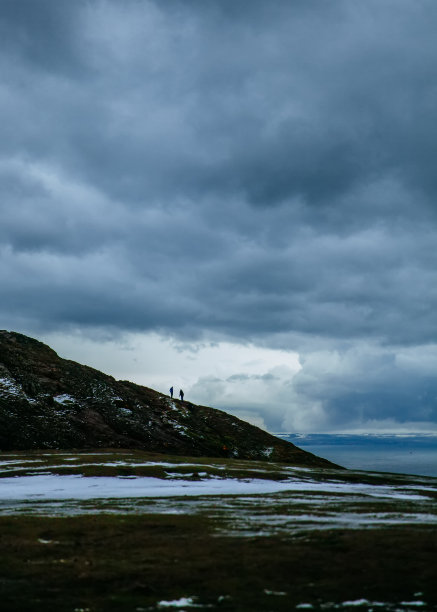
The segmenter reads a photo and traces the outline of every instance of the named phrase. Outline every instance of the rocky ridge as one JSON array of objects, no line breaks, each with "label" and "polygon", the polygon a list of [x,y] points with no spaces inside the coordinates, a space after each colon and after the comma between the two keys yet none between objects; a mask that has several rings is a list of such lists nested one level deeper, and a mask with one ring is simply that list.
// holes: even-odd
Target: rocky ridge
[{"label": "rocky ridge", "polygon": [[138,449],[178,455],[222,457],[277,461],[297,465],[332,468],[339,467],[220,410],[173,399],[149,388],[126,381],[117,381],[112,377],[90,367],[60,358],[50,347],[34,339],[18,333],[2,330],[0,334],[0,450],[122,448]]}]

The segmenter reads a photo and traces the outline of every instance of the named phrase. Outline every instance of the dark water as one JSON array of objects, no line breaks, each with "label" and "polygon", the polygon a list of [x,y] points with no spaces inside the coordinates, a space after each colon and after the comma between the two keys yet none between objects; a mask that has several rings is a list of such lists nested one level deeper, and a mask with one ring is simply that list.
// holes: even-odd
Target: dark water
[{"label": "dark water", "polygon": [[394,435],[384,434],[379,435],[373,434],[357,435],[335,434],[276,434],[277,436],[288,440],[303,449],[348,468],[353,469],[432,476],[437,477],[437,435],[425,434]]}]

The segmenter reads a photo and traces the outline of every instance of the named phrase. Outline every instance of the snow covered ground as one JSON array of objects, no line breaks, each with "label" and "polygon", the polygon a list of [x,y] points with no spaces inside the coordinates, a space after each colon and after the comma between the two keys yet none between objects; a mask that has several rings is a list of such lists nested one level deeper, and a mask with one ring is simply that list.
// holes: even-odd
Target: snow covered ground
[{"label": "snow covered ground", "polygon": [[[61,453],[3,454],[0,463],[0,515],[23,514],[64,516],[102,512],[120,513],[202,513],[217,519],[218,529],[232,535],[268,535],[274,533],[293,533],[306,529],[356,528],[403,524],[437,524],[437,479],[412,477],[388,479],[371,473],[322,471],[261,463],[220,461],[146,460],[144,455],[124,453],[102,453],[85,454]],[[96,475],[102,469],[114,471],[114,475]]]},{"label": "snow covered ground", "polygon": [[377,498],[385,498],[411,501],[413,500],[429,500],[429,491],[434,491],[437,495],[437,489],[429,488],[421,489],[421,493],[416,493],[403,487],[379,486],[351,483],[304,481],[294,478],[282,481],[255,479],[209,478],[193,481],[186,479],[164,479],[149,477],[123,476],[115,477],[85,477],[81,475],[68,475],[38,474],[40,475],[5,478],[1,480],[0,501],[10,500],[23,501],[37,497],[42,500],[53,500],[121,498],[163,497],[233,495],[256,495],[270,493],[308,492],[317,493],[330,493],[350,495],[366,495]]}]

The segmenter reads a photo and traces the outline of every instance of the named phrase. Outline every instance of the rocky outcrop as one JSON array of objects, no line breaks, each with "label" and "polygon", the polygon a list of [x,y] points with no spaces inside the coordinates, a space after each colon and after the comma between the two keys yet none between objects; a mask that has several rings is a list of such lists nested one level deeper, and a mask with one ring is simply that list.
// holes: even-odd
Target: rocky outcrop
[{"label": "rocky outcrop", "polygon": [[51,348],[36,340],[15,332],[0,331],[0,450],[120,448],[135,448],[150,451],[192,456],[233,457],[242,459],[273,460],[292,464],[332,468],[337,466],[220,410],[172,399],[151,389],[125,381],[117,381],[112,377],[94,369],[59,357]]}]

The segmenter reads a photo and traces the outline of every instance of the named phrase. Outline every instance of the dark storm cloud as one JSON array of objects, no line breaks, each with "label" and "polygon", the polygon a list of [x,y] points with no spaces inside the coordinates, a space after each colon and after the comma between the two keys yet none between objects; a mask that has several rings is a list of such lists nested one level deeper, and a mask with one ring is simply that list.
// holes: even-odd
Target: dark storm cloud
[{"label": "dark storm cloud", "polygon": [[[11,328],[25,322],[28,328],[102,327],[114,330],[155,331],[188,339],[207,335],[310,351],[326,340],[336,347],[349,340],[401,347],[437,343],[436,214],[437,71],[435,66],[437,7],[433,1],[306,2],[204,2],[5,0],[0,4],[0,114],[0,233],[1,315]],[[357,396],[336,391],[330,410],[341,395],[348,406],[357,404]],[[416,393],[417,374],[406,397]]]},{"label": "dark storm cloud", "polygon": [[56,1],[50,0],[18,0],[2,0],[1,7],[0,34],[4,51],[8,53],[9,60],[20,60],[35,68],[69,74],[77,70],[83,70],[85,65],[80,58],[80,46],[76,37],[78,12],[85,4],[85,0],[78,0],[74,3],[63,0]]}]

